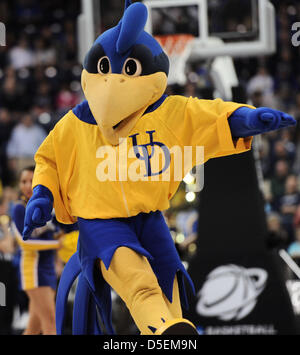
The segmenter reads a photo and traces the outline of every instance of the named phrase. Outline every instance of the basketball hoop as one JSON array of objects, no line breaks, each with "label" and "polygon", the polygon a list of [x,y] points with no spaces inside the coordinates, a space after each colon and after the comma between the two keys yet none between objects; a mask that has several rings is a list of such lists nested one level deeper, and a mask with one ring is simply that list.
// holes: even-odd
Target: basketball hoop
[{"label": "basketball hoop", "polygon": [[190,56],[192,49],[192,45],[195,38],[194,36],[187,34],[175,34],[173,35],[163,35],[155,37],[161,45],[168,56],[170,61],[170,71],[168,80],[169,84],[176,84],[184,85],[187,81],[185,73],[185,69],[186,63]]}]

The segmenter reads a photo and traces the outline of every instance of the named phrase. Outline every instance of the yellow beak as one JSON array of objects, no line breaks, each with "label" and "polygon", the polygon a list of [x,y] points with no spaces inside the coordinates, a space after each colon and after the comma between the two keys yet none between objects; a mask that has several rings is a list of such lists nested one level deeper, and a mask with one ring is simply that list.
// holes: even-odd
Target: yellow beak
[{"label": "yellow beak", "polygon": [[167,85],[167,77],[165,73],[161,72],[146,76],[133,77],[129,77],[122,74],[110,74],[106,75],[96,74],[90,74],[84,69],[82,73],[82,87],[92,113],[96,121],[101,132],[108,142],[113,145],[118,145],[121,138],[126,138],[136,124],[138,120],[144,113],[149,106],[157,101],[163,94]]}]

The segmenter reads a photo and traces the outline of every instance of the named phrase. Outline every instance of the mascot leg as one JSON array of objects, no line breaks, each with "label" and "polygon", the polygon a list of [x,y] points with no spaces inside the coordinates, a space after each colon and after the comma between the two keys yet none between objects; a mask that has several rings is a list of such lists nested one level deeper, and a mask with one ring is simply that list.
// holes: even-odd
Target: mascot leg
[{"label": "mascot leg", "polygon": [[182,318],[182,311],[177,276],[175,276],[174,284],[173,289],[172,302],[169,302],[168,298],[163,294],[163,297],[168,308],[173,317],[173,320],[167,320],[155,333],[155,335],[198,335],[198,334],[193,324],[187,320]]},{"label": "mascot leg", "polygon": [[178,285],[177,276],[175,276],[174,284],[173,289],[173,294],[172,303],[170,302],[169,301],[167,297],[163,294],[163,297],[168,308],[174,319],[175,318],[181,318],[182,316],[182,311],[180,297],[179,289]]},{"label": "mascot leg", "polygon": [[[193,334],[192,331],[194,328],[191,323],[180,318],[174,319],[173,312],[177,315],[181,314],[181,310],[179,313],[178,305],[171,307],[165,300],[161,289],[147,259],[129,248],[121,247],[116,250],[108,270],[105,267],[102,261],[100,263],[101,270],[104,278],[109,285],[116,291],[126,304],[137,326],[143,335],[163,334],[167,334],[166,330],[173,328],[179,324],[184,328],[188,328],[189,334]],[[182,331],[182,329],[177,328],[177,331]],[[179,295],[175,297],[179,299]]]}]

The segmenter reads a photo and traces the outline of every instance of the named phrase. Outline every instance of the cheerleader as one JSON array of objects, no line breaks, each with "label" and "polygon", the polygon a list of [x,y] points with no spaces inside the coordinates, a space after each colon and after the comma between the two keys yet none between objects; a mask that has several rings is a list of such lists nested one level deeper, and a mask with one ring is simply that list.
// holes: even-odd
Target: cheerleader
[{"label": "cheerleader", "polygon": [[51,223],[41,228],[36,229],[29,240],[23,241],[21,234],[24,226],[24,220],[26,205],[32,194],[32,180],[34,171],[34,167],[23,168],[20,175],[19,186],[21,195],[20,199],[13,208],[12,215],[12,228],[20,248],[20,276],[21,286],[28,296],[29,300],[29,319],[27,327],[23,334],[28,335],[40,334],[49,335],[56,334],[55,319],[55,292],[57,284],[57,279],[55,271],[55,249],[60,249],[60,241],[53,238],[54,232],[51,227]]}]

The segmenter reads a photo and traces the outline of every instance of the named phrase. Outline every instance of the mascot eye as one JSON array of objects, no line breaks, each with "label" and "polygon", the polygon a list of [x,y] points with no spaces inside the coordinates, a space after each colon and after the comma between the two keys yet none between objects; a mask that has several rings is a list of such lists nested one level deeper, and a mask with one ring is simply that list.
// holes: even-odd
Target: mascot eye
[{"label": "mascot eye", "polygon": [[136,77],[141,75],[142,71],[142,66],[139,60],[131,58],[128,58],[125,63],[123,67],[123,71],[122,72],[124,75]]},{"label": "mascot eye", "polygon": [[111,67],[109,58],[106,56],[101,58],[100,58],[98,62],[97,69],[99,74],[105,75],[111,73]]}]

